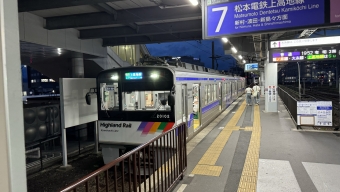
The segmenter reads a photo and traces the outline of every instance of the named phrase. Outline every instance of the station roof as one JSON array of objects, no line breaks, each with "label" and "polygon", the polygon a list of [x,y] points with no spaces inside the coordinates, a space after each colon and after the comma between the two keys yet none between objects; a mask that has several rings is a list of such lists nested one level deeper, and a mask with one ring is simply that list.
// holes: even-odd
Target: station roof
[{"label": "station roof", "polygon": [[[193,6],[189,0],[60,0],[56,1],[38,0],[18,0],[18,8],[19,12],[29,12],[45,19],[45,28],[49,30],[54,30],[72,28],[79,30],[79,39],[103,39],[103,46],[127,45],[132,44],[145,44],[167,42],[172,42],[194,40],[202,40],[202,12],[200,6]],[[235,47],[242,47],[243,54],[249,61],[260,62],[266,60],[266,41],[271,40],[301,38],[308,37],[319,29],[299,29],[301,30],[279,32],[267,34],[260,34],[229,38]],[[225,46],[225,50],[231,49]],[[227,50],[226,54],[229,54]]]},{"label": "station roof", "polygon": [[45,28],[49,30],[54,30],[72,28],[79,30],[80,34],[80,39],[94,39],[103,38],[103,46],[108,46],[134,44],[143,44],[163,42],[190,40],[198,40],[202,39],[202,32],[201,10],[199,6],[192,6],[189,0],[60,0],[56,1],[36,0],[18,0],[18,4],[19,12],[28,12],[45,18],[46,22]]}]

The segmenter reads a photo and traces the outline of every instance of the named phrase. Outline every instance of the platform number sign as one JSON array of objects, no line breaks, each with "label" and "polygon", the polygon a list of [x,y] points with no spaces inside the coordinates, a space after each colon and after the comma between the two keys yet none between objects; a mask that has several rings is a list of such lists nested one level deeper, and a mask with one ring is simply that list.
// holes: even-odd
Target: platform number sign
[{"label": "platform number sign", "polygon": [[202,0],[203,4],[202,15],[204,21],[203,24],[203,39],[209,39],[232,35],[251,34],[258,32],[264,32],[285,31],[283,30],[305,27],[310,27],[322,25],[325,23],[325,0],[232,0],[234,1],[226,0]]},{"label": "platform number sign", "polygon": [[212,11],[213,12],[222,11],[222,13],[217,26],[215,32],[220,32],[221,28],[226,16],[228,10],[228,6],[224,6],[222,7],[213,8]]}]

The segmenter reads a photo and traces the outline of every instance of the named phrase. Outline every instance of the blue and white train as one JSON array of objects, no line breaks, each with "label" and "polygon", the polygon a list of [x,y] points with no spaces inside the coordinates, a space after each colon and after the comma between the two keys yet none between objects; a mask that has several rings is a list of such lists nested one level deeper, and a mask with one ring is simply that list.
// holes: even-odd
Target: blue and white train
[{"label": "blue and white train", "polygon": [[133,147],[145,143],[162,133],[183,122],[186,122],[188,127],[187,132],[188,139],[192,138],[198,130],[202,129],[212,121],[236,99],[243,94],[245,87],[245,79],[242,77],[234,77],[223,74],[217,71],[209,72],[206,68],[185,63],[183,67],[169,66],[142,66],[118,68],[103,71],[97,76],[98,120],[99,142],[101,146],[105,163],[108,163],[118,157],[118,149],[128,147]]}]

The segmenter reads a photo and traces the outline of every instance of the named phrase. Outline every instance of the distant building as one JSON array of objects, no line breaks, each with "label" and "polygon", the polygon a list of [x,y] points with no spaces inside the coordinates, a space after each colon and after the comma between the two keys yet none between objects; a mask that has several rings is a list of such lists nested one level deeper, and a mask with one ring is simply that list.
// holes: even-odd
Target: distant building
[{"label": "distant building", "polygon": [[[328,84],[332,85],[332,82],[336,81],[337,78],[338,80],[337,73],[337,65],[336,61],[329,60],[329,61],[307,62],[301,62],[300,65],[300,72],[301,82],[305,81],[313,85],[320,84]],[[278,79],[279,83],[283,84],[291,84],[298,83],[299,79],[298,69],[298,65],[295,63],[289,63],[286,65],[280,70],[278,74],[279,78]]]},{"label": "distant building", "polygon": [[23,95],[35,95],[52,94],[54,93],[58,94],[59,92],[59,83],[52,79],[39,72],[28,66],[24,65],[22,67],[22,79],[23,85],[22,89],[23,91]]}]

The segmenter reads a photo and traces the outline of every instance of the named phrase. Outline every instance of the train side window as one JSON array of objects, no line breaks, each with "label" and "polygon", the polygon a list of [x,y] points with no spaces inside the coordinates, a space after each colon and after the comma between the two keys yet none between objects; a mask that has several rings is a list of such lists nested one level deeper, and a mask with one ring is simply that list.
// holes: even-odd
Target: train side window
[{"label": "train side window", "polygon": [[213,87],[213,101],[217,100],[217,87],[216,86],[218,85],[214,84]]},{"label": "train side window", "polygon": [[112,111],[118,111],[119,109],[119,90],[118,83],[101,83],[100,86],[100,90],[101,106],[101,110]]},{"label": "train side window", "polygon": [[205,85],[205,104],[208,104],[208,85]]},{"label": "train side window", "polygon": [[211,101],[211,85],[208,85],[208,103],[212,102]]},{"label": "train side window", "polygon": [[133,91],[131,92],[123,92],[123,110],[126,111],[136,111],[140,110],[157,111],[170,111],[172,107],[168,105],[168,95],[171,93],[168,91]]}]

